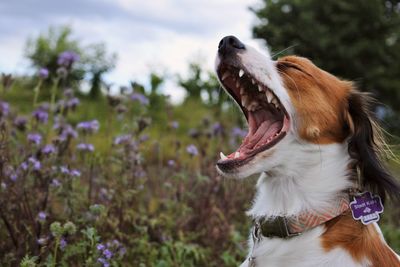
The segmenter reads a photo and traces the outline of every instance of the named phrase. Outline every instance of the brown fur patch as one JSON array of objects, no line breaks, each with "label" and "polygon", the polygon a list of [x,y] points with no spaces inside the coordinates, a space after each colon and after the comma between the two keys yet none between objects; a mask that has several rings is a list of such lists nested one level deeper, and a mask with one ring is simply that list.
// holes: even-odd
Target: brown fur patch
[{"label": "brown fur patch", "polygon": [[[349,135],[349,128],[346,120],[347,100],[349,94],[352,87],[351,82],[343,81],[317,67],[308,59],[295,56],[290,56],[279,59],[278,64],[278,70],[291,99],[296,111],[296,118],[298,122],[298,129],[300,137],[312,143],[323,144],[342,142]],[[314,129],[310,131],[309,126],[318,129],[317,135]]]},{"label": "brown fur patch", "polygon": [[371,267],[391,267],[400,266],[400,262],[392,250],[386,245],[373,225],[364,226],[361,222],[353,220],[350,212],[347,213],[332,220],[326,223],[327,230],[321,237],[321,242],[323,247],[327,252],[335,248],[339,247],[346,250],[356,262],[361,262],[366,259],[371,263]]}]

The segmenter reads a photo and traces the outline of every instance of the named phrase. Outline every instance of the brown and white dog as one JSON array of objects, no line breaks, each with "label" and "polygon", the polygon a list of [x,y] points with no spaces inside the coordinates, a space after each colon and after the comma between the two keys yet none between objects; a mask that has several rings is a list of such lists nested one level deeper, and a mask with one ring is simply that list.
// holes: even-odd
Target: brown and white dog
[{"label": "brown and white dog", "polygon": [[289,266],[309,267],[316,266],[363,266],[386,267],[400,266],[399,256],[386,244],[376,222],[366,225],[354,219],[349,208],[349,203],[358,190],[368,190],[384,199],[387,194],[394,198],[399,198],[400,186],[390,175],[381,162],[380,148],[381,140],[380,129],[373,120],[369,109],[370,99],[366,94],[359,92],[351,82],[341,80],[317,67],[308,59],[295,56],[287,56],[275,61],[268,55],[262,55],[233,36],[227,36],[220,41],[216,63],[216,69],[220,82],[229,95],[235,100],[248,121],[249,132],[238,149],[226,157],[222,152],[216,168],[223,176],[238,178],[244,178],[257,173],[261,174],[257,184],[257,194],[248,215],[256,222],[251,232],[249,256],[241,266],[257,267],[276,266],[282,267]]}]

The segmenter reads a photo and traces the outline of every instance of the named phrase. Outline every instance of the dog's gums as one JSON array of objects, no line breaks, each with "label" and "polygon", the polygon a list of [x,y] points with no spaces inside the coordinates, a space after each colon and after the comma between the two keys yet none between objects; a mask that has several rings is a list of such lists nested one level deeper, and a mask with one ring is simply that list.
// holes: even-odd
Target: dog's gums
[{"label": "dog's gums", "polygon": [[279,99],[270,88],[260,82],[249,73],[242,68],[236,68],[231,66],[221,65],[217,72],[219,79],[224,87],[240,107],[247,120],[249,130],[247,135],[243,140],[239,148],[234,152],[226,156],[221,152],[220,156],[221,158],[218,162],[218,166],[225,165],[233,165],[238,166],[246,163],[257,154],[270,148],[284,138],[289,128],[289,117],[284,106],[281,103]]}]

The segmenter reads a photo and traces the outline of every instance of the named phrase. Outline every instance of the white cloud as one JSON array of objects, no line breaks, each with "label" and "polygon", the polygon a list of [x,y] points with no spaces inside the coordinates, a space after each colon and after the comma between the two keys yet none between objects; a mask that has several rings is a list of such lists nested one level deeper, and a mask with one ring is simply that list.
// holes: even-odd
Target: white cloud
[{"label": "white cloud", "polygon": [[[0,28],[0,50],[2,54],[8,53],[7,62],[0,63],[0,71],[20,72],[26,69],[26,64],[21,64],[23,56],[22,50],[28,33],[32,36],[44,31],[49,25],[71,24],[75,33],[83,43],[105,42],[109,50],[118,53],[118,61],[115,70],[106,76],[108,80],[120,85],[126,84],[133,79],[143,82],[147,81],[149,71],[165,72],[169,74],[187,72],[188,61],[198,58],[202,58],[207,69],[213,69],[215,55],[219,40],[226,35],[235,35],[245,42],[261,47],[251,39],[251,27],[255,16],[248,10],[248,6],[253,6],[259,1],[253,0],[221,0],[217,1],[209,0],[204,1],[190,0],[183,1],[173,0],[154,0],[150,1],[134,0],[103,0],[95,2],[86,0],[85,9],[78,13],[47,14],[41,23],[35,20],[38,14],[32,14],[31,23],[29,27],[29,16],[24,18],[24,28],[6,32],[8,36],[3,36]],[[169,85],[164,88],[174,97],[182,94]],[[98,13],[88,7],[98,2],[102,11]],[[112,6],[112,11],[108,17],[106,10],[107,6]],[[15,21],[9,13],[9,21]],[[3,17],[0,21],[5,23],[7,19]]]}]

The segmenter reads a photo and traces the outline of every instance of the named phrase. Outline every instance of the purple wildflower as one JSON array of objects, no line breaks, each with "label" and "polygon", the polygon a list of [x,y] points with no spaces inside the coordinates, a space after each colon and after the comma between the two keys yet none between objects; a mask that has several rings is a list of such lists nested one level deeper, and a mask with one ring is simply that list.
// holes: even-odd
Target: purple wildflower
[{"label": "purple wildflower", "polygon": [[243,138],[246,137],[247,133],[247,131],[242,129],[238,127],[235,127],[233,128],[231,133],[233,137]]},{"label": "purple wildflower", "polygon": [[176,163],[174,160],[170,159],[170,161],[169,159],[167,163],[169,167],[173,167],[177,164]]},{"label": "purple wildflower", "polygon": [[60,166],[60,172],[63,174],[70,174],[70,172],[68,168],[64,166]]},{"label": "purple wildflower", "polygon": [[76,147],[78,150],[92,152],[94,151],[94,146],[91,144],[83,143],[79,143]]},{"label": "purple wildflower", "polygon": [[223,131],[223,127],[221,123],[217,122],[215,123],[214,123],[212,127],[213,133],[215,136],[218,135],[222,135]]},{"label": "purple wildflower", "polygon": [[195,156],[198,155],[198,150],[196,146],[192,144],[191,144],[187,146],[186,148],[187,154],[188,152],[191,156]]},{"label": "purple wildflower", "polygon": [[16,181],[18,177],[16,173],[12,173],[10,176],[10,178],[14,183]]},{"label": "purple wildflower", "polygon": [[43,222],[46,220],[47,216],[47,215],[44,211],[40,211],[37,216],[38,221]]},{"label": "purple wildflower", "polygon": [[32,113],[32,116],[39,122],[44,124],[47,123],[48,119],[48,113],[44,108],[40,107]]},{"label": "purple wildflower", "polygon": [[172,121],[170,124],[171,128],[176,129],[179,127],[179,122],[177,121]]},{"label": "purple wildflower", "polygon": [[8,115],[9,113],[10,107],[9,109],[9,104],[7,103],[8,102],[0,101],[0,116],[4,116],[4,117]]},{"label": "purple wildflower", "polygon": [[13,123],[15,127],[21,131],[24,131],[26,129],[27,119],[24,117],[23,117],[20,116],[15,118]]},{"label": "purple wildflower", "polygon": [[[61,141],[65,141],[70,138],[76,138],[78,137],[78,133],[73,129],[71,125],[67,124],[62,127],[61,134],[60,134],[59,138]],[[54,128],[61,128],[59,125],[55,125]]]},{"label": "purple wildflower", "polygon": [[126,248],[122,246],[121,246],[118,251],[120,256],[122,257],[123,256],[126,254]]},{"label": "purple wildflower", "polygon": [[31,165],[33,168],[33,169],[37,171],[41,169],[41,162],[36,159],[37,158],[31,157],[28,160],[28,161]]},{"label": "purple wildflower", "polygon": [[70,99],[74,96],[74,92],[73,89],[69,88],[67,89],[65,89],[64,92],[64,96],[69,99]]},{"label": "purple wildflower", "polygon": [[58,179],[52,179],[51,185],[54,187],[58,187],[62,185],[61,184]]},{"label": "purple wildflower", "polygon": [[130,95],[131,100],[140,102],[143,105],[148,105],[149,103],[149,99],[145,96],[143,94],[137,93],[132,93],[131,97]]},{"label": "purple wildflower", "polygon": [[19,167],[23,170],[26,171],[27,170],[29,166],[27,162],[22,162]]},{"label": "purple wildflower", "polygon": [[65,51],[60,54],[59,54],[57,62],[59,66],[69,67],[75,62],[79,61],[80,57],[79,56],[76,52],[72,51]]},{"label": "purple wildflower", "polygon": [[42,68],[40,69],[38,74],[41,79],[47,79],[49,75],[49,70],[46,68]]},{"label": "purple wildflower", "polygon": [[138,169],[134,171],[134,175],[139,178],[145,177],[146,176],[146,172],[142,169]]},{"label": "purple wildflower", "polygon": [[108,259],[110,259],[113,255],[113,254],[109,249],[105,249],[103,252],[103,255]]},{"label": "purple wildflower", "polygon": [[102,263],[102,267],[109,267],[110,265],[107,261],[106,259],[102,258],[98,258],[98,262]]},{"label": "purple wildflower", "polygon": [[73,109],[77,107],[80,103],[80,100],[77,98],[75,97],[73,98],[69,100],[68,99],[67,105],[68,107]]},{"label": "purple wildflower", "polygon": [[123,135],[117,136],[114,140],[114,144],[117,145],[129,143],[130,140],[131,142],[132,136],[128,134],[129,135]]},{"label": "purple wildflower", "polygon": [[42,136],[40,134],[36,133],[29,133],[27,136],[27,140],[32,143],[36,145],[39,145],[40,144],[42,140]]},{"label": "purple wildflower", "polygon": [[84,131],[82,132],[92,133],[97,132],[99,128],[99,122],[97,120],[93,120],[91,121],[87,121],[78,123],[77,125],[77,129]]},{"label": "purple wildflower", "polygon": [[71,171],[70,169],[70,175],[74,177],[80,177],[81,176],[81,172],[80,171],[76,169],[72,169]]},{"label": "purple wildflower", "polygon": [[56,150],[55,146],[51,144],[49,144],[45,145],[42,149],[41,152],[46,155],[52,154],[56,152]]},{"label": "purple wildflower", "polygon": [[99,243],[96,247],[98,251],[101,251],[105,249],[105,246],[103,244]]},{"label": "purple wildflower", "polygon": [[66,242],[65,238],[61,238],[60,243],[60,249],[63,250],[64,250],[67,245],[67,240]]},{"label": "purple wildflower", "polygon": [[143,135],[139,138],[140,142],[144,142],[148,140],[149,140],[150,137],[146,134]]}]

